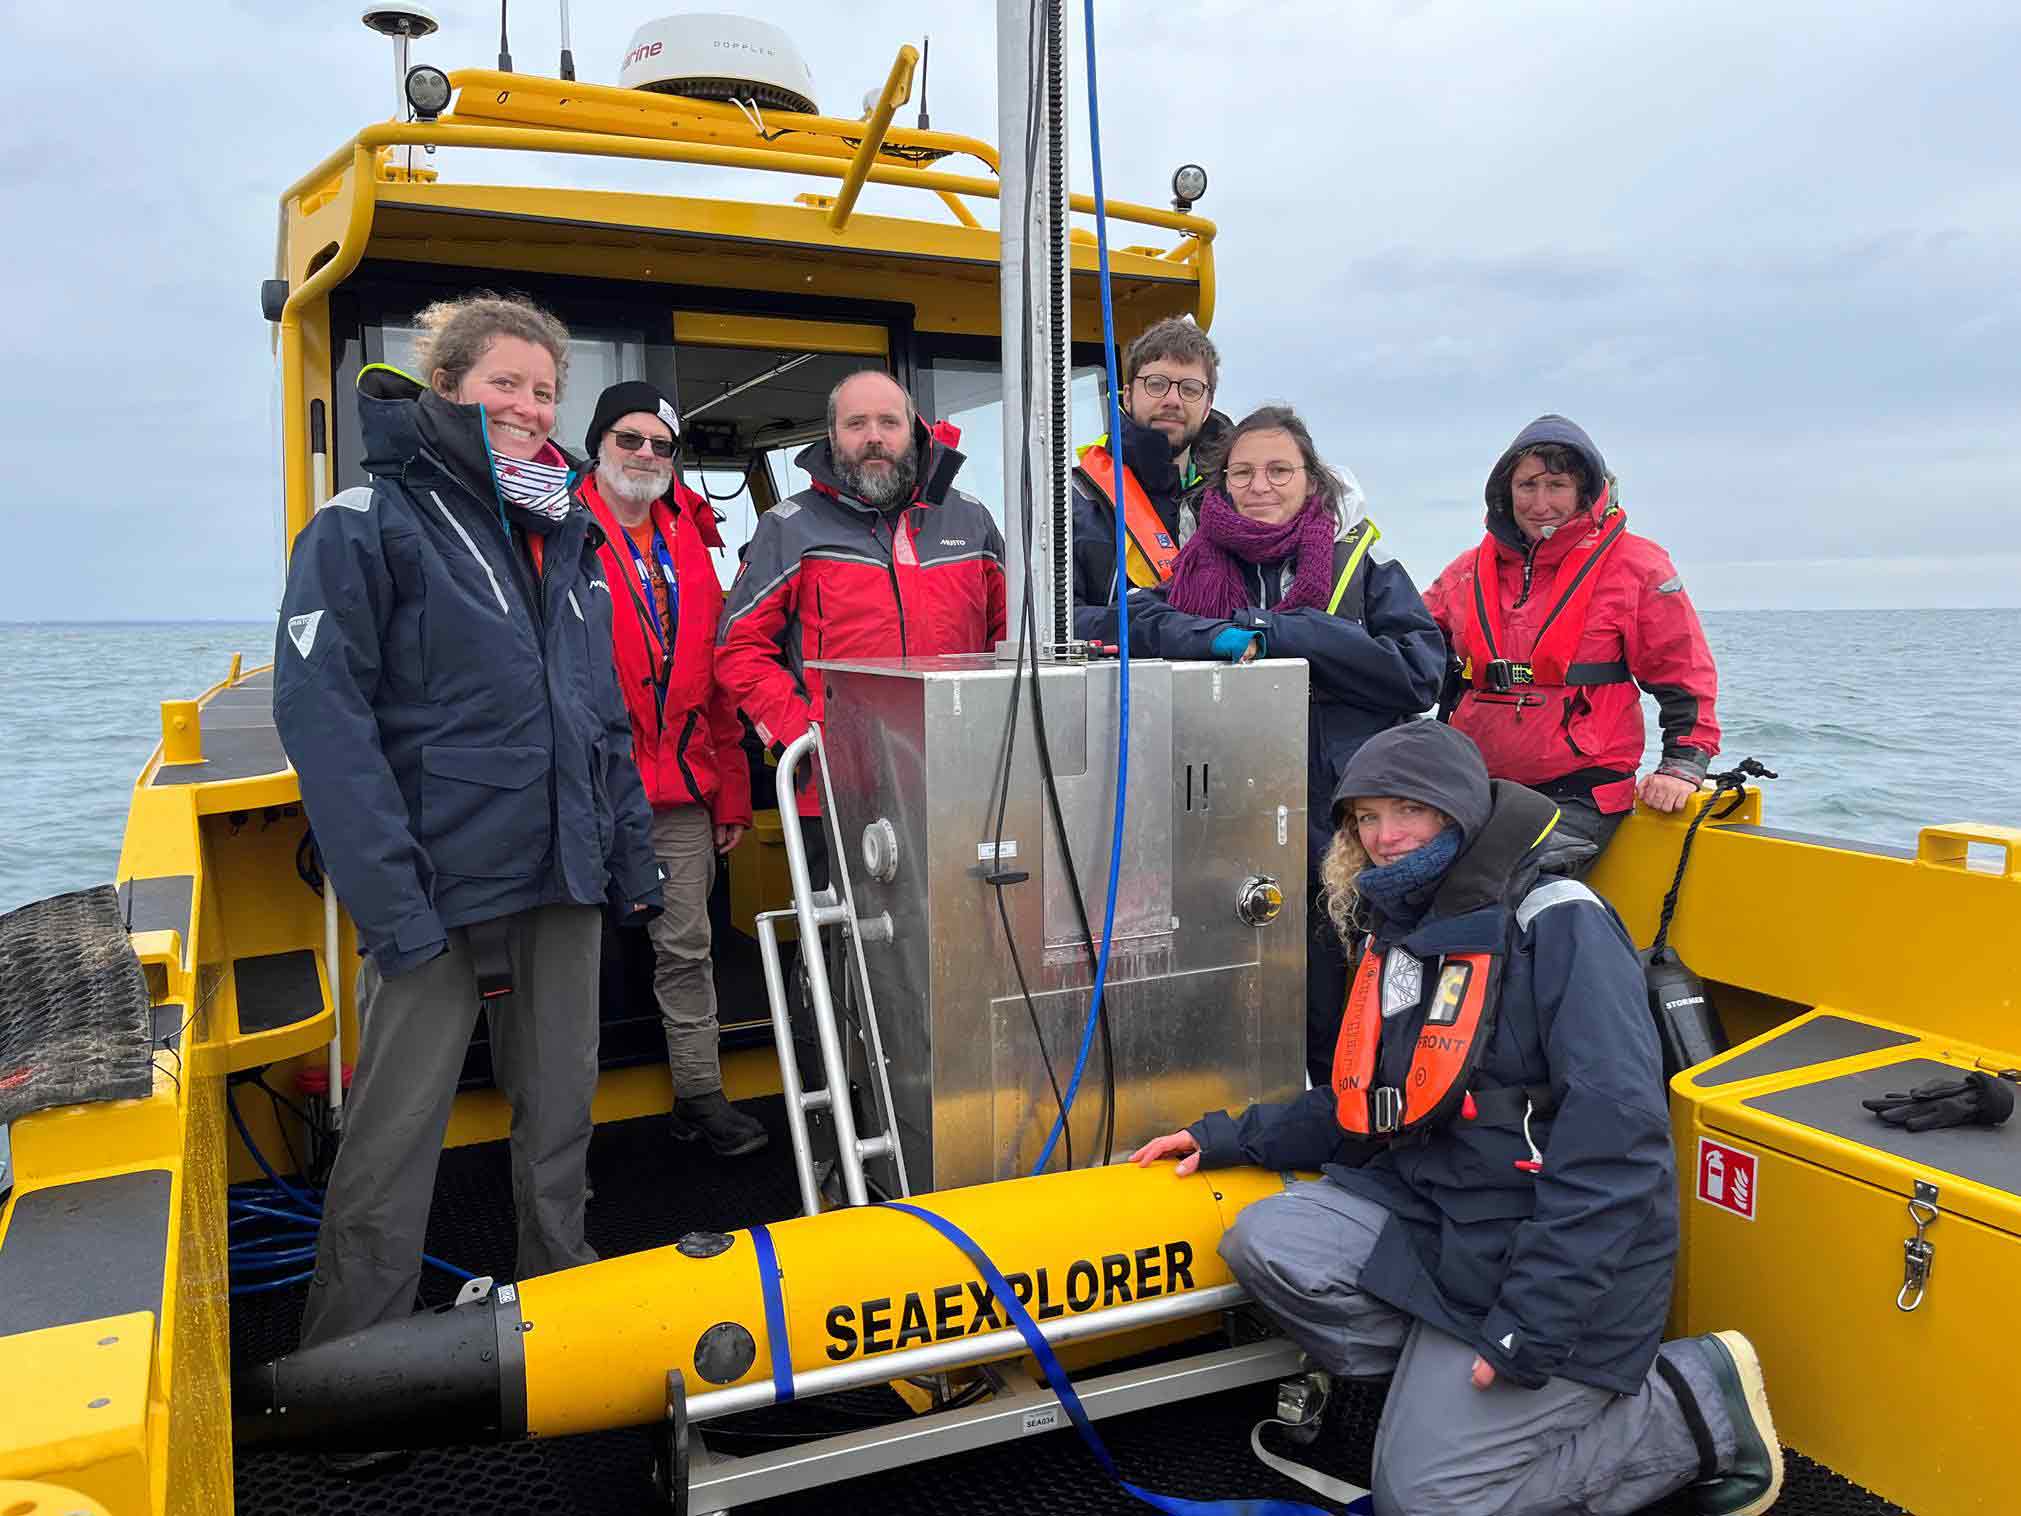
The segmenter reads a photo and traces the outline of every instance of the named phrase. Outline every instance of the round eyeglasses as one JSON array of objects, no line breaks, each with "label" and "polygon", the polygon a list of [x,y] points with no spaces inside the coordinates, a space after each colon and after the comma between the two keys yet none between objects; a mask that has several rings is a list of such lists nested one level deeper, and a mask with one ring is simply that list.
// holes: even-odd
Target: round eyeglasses
[{"label": "round eyeglasses", "polygon": [[1246,490],[1260,478],[1276,489],[1289,485],[1304,469],[1304,464],[1293,464],[1277,461],[1261,467],[1245,464],[1229,466],[1225,471],[1225,480],[1232,491]]},{"label": "round eyeglasses", "polygon": [[1175,386],[1184,401],[1191,403],[1200,401],[1207,394],[1207,385],[1203,380],[1196,378],[1175,379],[1164,374],[1146,374],[1137,376],[1134,382],[1142,386],[1153,399],[1163,399]]}]

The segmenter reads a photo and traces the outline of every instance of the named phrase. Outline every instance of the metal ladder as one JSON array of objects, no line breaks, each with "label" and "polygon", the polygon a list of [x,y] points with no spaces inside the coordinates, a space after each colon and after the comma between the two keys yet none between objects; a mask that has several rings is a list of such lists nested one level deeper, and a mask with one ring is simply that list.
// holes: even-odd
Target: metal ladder
[{"label": "metal ladder", "polygon": [[[840,1173],[847,1203],[857,1207],[870,1202],[865,1160],[890,1158],[901,1196],[911,1194],[863,948],[864,940],[888,941],[893,929],[888,913],[868,922],[857,918],[846,849],[831,808],[832,786],[819,724],[788,745],[777,765],[777,800],[793,896],[792,908],[758,913],[755,921],[804,1215],[821,1211],[821,1198],[813,1167],[808,1112],[826,1110],[834,1123]],[[858,1135],[851,1099],[847,1055],[833,1000],[823,928],[836,926],[849,941],[857,1030],[871,1075],[869,1083],[881,1132],[865,1138]],[[795,920],[808,987],[808,1007],[820,1053],[824,1087],[803,1089],[796,1057],[777,924],[784,919]],[[831,885],[816,893],[811,884],[794,775],[811,751],[818,763],[821,818],[830,838]]]}]

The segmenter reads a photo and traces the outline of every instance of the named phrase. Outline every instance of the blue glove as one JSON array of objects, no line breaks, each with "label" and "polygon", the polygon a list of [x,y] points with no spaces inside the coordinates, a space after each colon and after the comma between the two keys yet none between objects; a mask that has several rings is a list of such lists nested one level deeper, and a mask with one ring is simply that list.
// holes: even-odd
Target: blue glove
[{"label": "blue glove", "polygon": [[1264,638],[1259,632],[1231,625],[1217,633],[1210,644],[1212,654],[1233,663],[1242,662],[1253,646],[1255,657],[1264,655]]}]

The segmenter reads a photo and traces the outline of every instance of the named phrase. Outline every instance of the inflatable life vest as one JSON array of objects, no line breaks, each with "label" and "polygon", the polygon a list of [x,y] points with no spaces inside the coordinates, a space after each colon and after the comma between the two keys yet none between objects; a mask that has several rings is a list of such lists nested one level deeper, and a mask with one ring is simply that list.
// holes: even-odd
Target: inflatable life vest
[{"label": "inflatable life vest", "polygon": [[[1352,1136],[1390,1141],[1428,1133],[1455,1120],[1523,1128],[1527,1139],[1529,1118],[1552,1113],[1556,1100],[1548,1085],[1475,1087],[1475,1073],[1493,1038],[1507,943],[1493,951],[1451,951],[1436,959],[1421,959],[1398,945],[1379,952],[1371,939],[1349,987],[1330,1078],[1340,1128]],[[1499,780],[1491,782],[1496,801],[1480,836],[1455,864],[1432,902],[1432,914],[1455,918],[1503,900],[1512,873],[1550,834],[1559,820],[1559,807],[1537,793]],[[1425,1007],[1416,1030],[1407,1073],[1399,1086],[1377,1084],[1385,1020],[1403,1028],[1421,1002]],[[1593,899],[1585,885],[1554,878],[1532,883],[1520,900],[1509,902],[1518,932],[1540,911],[1569,899]],[[1434,968],[1439,977],[1428,1001],[1424,994],[1424,974]],[[1528,1168],[1542,1161],[1533,1150]]]},{"label": "inflatable life vest", "polygon": [[[1151,587],[1168,580],[1179,553],[1178,543],[1133,473],[1126,467],[1121,470],[1123,493],[1122,515],[1127,539],[1127,575],[1132,586]],[[1117,466],[1111,454],[1098,444],[1083,450],[1076,471],[1097,496],[1115,510],[1114,488]]]},{"label": "inflatable life vest", "polygon": [[1626,511],[1608,504],[1608,495],[1602,491],[1600,523],[1562,560],[1556,579],[1558,599],[1545,616],[1527,660],[1512,659],[1501,616],[1500,554],[1496,537],[1486,534],[1476,552],[1471,621],[1462,627],[1462,674],[1475,689],[1504,693],[1520,685],[1567,686],[1624,683],[1631,677],[1625,662],[1577,663],[1570,661],[1585,631],[1586,615],[1605,556],[1626,531]]},{"label": "inflatable life vest", "polygon": [[1452,953],[1441,959],[1438,983],[1416,1038],[1408,1075],[1402,1087],[1375,1084],[1385,998],[1411,1009],[1421,999],[1423,962],[1399,946],[1380,953],[1371,948],[1365,952],[1349,991],[1334,1056],[1332,1078],[1338,1122],[1344,1131],[1358,1137],[1394,1138],[1444,1124],[1470,1102],[1468,1083],[1491,1037],[1503,955],[1496,953]]}]

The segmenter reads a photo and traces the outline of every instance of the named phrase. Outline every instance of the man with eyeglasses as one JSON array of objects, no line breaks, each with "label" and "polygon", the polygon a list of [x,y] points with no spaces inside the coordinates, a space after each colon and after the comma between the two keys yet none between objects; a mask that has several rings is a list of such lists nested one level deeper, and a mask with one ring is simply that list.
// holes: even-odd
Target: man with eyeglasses
[{"label": "man with eyeglasses", "polygon": [[719,1157],[754,1153],[768,1145],[764,1126],[729,1103],[722,1090],[709,908],[717,857],[734,849],[751,823],[750,782],[735,705],[716,679],[714,637],[723,597],[710,552],[722,546],[713,509],[675,477],[679,419],[672,403],[652,384],[632,380],[608,387],[600,397],[585,440],[595,471],[577,489],[603,532],[599,554],[612,594],[612,654],[633,733],[633,752],[652,811],[652,846],[662,874],[663,912],[646,927],[653,946],[655,996],[662,1020],[674,1092],[673,1133],[681,1141],[705,1140]]},{"label": "man with eyeglasses", "polygon": [[[1074,477],[1074,574],[1076,635],[1089,642],[1114,643],[1117,633],[1116,597],[1127,588],[1148,589],[1166,581],[1179,549],[1194,531],[1196,503],[1205,483],[1197,459],[1214,450],[1231,425],[1213,406],[1219,375],[1219,353],[1204,331],[1188,317],[1174,317],[1155,322],[1126,350],[1120,408],[1121,435],[1115,448],[1107,436],[1083,450]],[[1122,461],[1122,512],[1127,544],[1124,572],[1116,566],[1116,458]]]}]

